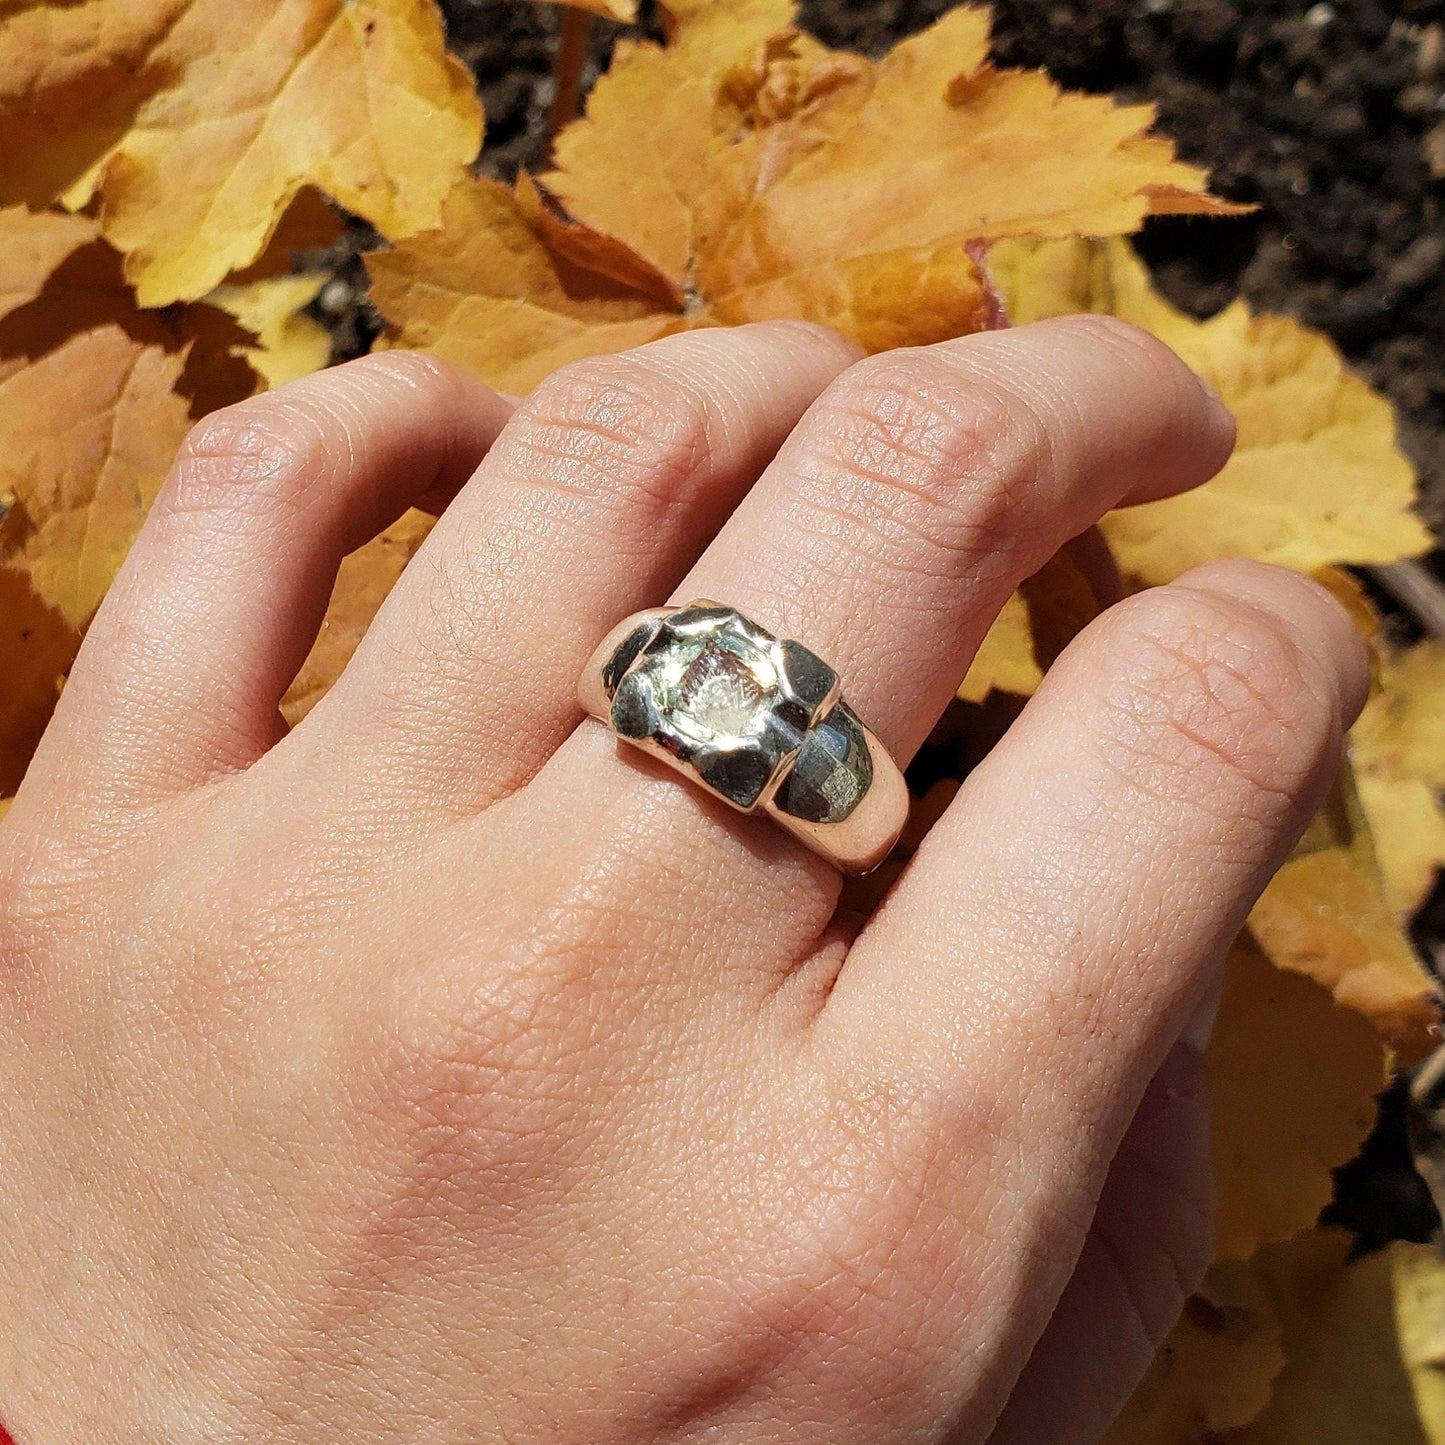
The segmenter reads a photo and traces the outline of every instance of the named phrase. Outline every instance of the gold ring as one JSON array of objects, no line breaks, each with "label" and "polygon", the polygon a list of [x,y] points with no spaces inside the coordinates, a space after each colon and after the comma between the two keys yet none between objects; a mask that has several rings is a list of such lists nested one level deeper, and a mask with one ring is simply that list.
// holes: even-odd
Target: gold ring
[{"label": "gold ring", "polygon": [[865,873],[884,861],[908,819],[908,791],[898,764],[842,698],[837,672],[802,644],[774,636],[735,609],[701,599],[679,608],[650,609],[623,620],[601,642],[583,672],[577,695],[584,709],[624,740],[668,764],[741,813],[764,812],[845,873]]}]

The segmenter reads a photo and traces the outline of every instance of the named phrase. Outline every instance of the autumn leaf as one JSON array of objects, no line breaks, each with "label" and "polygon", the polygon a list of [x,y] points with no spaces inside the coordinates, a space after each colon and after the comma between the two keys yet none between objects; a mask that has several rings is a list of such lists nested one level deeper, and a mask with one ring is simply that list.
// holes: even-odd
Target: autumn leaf
[{"label": "autumn leaf", "polygon": [[290,725],[295,726],[323,696],[344,669],[380,605],[433,525],[433,518],[412,509],[375,539],[348,555],[342,564],[325,619],[310,653],[282,703],[282,712]]},{"label": "autumn leaf", "polygon": [[247,362],[231,354],[234,345],[252,338],[222,312],[203,306],[176,308],[166,313],[140,311],[120,275],[118,255],[97,238],[92,220],[15,208],[0,211],[0,436],[0,494],[13,500],[0,541],[0,562],[27,571],[39,596],[75,627],[88,620],[127,551],[154,493],[195,413],[252,393],[257,379]]},{"label": "autumn leaf", "polygon": [[636,0],[557,0],[568,8],[587,12],[622,23],[631,23],[636,20],[637,12]]},{"label": "autumn leaf", "polygon": [[1156,1355],[1145,1376],[1105,1438],[1104,1445],[1218,1445],[1257,1417],[1269,1402],[1275,1380],[1285,1366],[1281,1326],[1251,1265],[1224,1259],[1212,1265],[1203,1285],[1186,1303],[1181,1317]]},{"label": "autumn leaf", "polygon": [[1439,868],[1445,867],[1445,810],[1440,799],[1445,790],[1445,646],[1428,640],[1407,651],[1387,650],[1380,662],[1380,683],[1352,732],[1350,746],[1360,800],[1370,824],[1387,902],[1403,916],[1421,904]]},{"label": "autumn leaf", "polygon": [[291,200],[310,184],[394,237],[436,225],[442,198],[481,144],[481,111],[468,72],[445,52],[441,16],[431,0],[140,0],[13,0],[0,24],[0,143],[8,159],[0,199],[43,206],[60,197],[76,209],[99,197],[103,232],[126,256],[126,272],[145,307],[199,297],[260,254]]},{"label": "autumn leaf", "polygon": [[1438,1019],[1437,986],[1413,951],[1388,900],[1376,857],[1374,841],[1347,767],[1337,781],[1329,801],[1313,821],[1301,845],[1271,881],[1250,915],[1250,928],[1263,950],[1277,966],[1310,976],[1332,991],[1337,1001],[1371,1019],[1407,1063],[1418,1059],[1432,1047],[1431,1029]]},{"label": "autumn leaf", "polygon": [[1261,1244],[1282,1242],[1313,1223],[1332,1195],[1332,1171],[1354,1156],[1374,1121],[1376,1094],[1386,1082],[1385,1060],[1378,1033],[1358,1014],[1335,1005],[1330,992],[1312,980],[1274,968],[1247,933],[1233,946],[1227,963],[1223,999],[1206,1054],[1212,1102],[1215,1257],[1246,1261]]},{"label": "autumn leaf", "polygon": [[135,341],[116,325],[107,325],[73,338],[0,384],[0,426],[7,443],[0,455],[0,491],[10,491],[27,522],[21,542],[0,559],[27,572],[38,593],[73,625],[80,626],[94,610],[118,568],[190,422],[187,403],[175,390],[183,366],[181,357]]},{"label": "autumn leaf", "polygon": [[0,691],[0,797],[15,792],[54,707],[62,679],[69,669],[80,643],[80,632],[35,592],[26,573],[16,568],[0,566],[0,675],[6,680]]},{"label": "autumn leaf", "polygon": [[871,350],[975,332],[996,320],[996,304],[975,254],[996,236],[1128,232],[1154,211],[1229,209],[1205,196],[1203,174],[1174,160],[1170,143],[1147,134],[1153,111],[1059,91],[1039,72],[997,72],[987,62],[988,19],[984,11],[956,10],[876,63],[829,49],[791,29],[790,6],[752,0],[739,6],[681,6],[673,43],[624,45],[589,99],[587,116],[560,135],[546,188],[565,207],[567,222],[551,211],[525,179],[514,192],[485,181],[464,181],[448,202],[441,227],[370,258],[376,303],[393,325],[393,343],[433,349],[507,390],[524,390],[564,361],[636,344],[684,327],[794,316],[834,325]]},{"label": "autumn leaf", "polygon": [[1227,1437],[1230,1445],[1363,1445],[1363,1441],[1392,1445],[1430,1445],[1416,1415],[1408,1371],[1395,1320],[1394,1265],[1396,1258],[1418,1252],[1422,1247],[1399,1244],[1351,1262],[1349,1236],[1338,1230],[1317,1228],[1287,1243],[1264,1248],[1255,1258],[1254,1269],[1281,1329],[1286,1361],[1264,1410],[1244,1429]]},{"label": "autumn leaf", "polygon": [[[544,224],[525,205],[525,195],[485,178],[460,184],[445,200],[442,229],[368,258],[373,299],[385,317],[406,320],[390,339],[397,345],[429,350],[473,371],[501,390],[523,393],[564,362],[601,351],[618,351],[682,328],[687,323],[655,295],[610,276],[598,260],[589,268],[546,242]],[[578,229],[574,255],[591,245],[610,259],[606,240]]]},{"label": "autumn leaf", "polygon": [[1102,525],[1122,568],[1147,584],[1169,581],[1199,562],[1244,555],[1310,572],[1327,564],[1385,562],[1429,549],[1430,536],[1411,510],[1415,491],[1414,472],[1394,442],[1394,415],[1388,403],[1350,372],[1329,340],[1285,318],[1253,315],[1242,300],[1204,323],[1187,317],[1153,292],[1144,265],[1125,241],[1063,241],[1040,244],[1006,241],[988,252],[987,267],[1015,323],[1077,311],[1102,311],[1133,322],[1163,339],[1216,388],[1239,420],[1239,444],[1218,478],[1186,495],[1112,513]]},{"label": "autumn leaf", "polygon": [[257,344],[240,347],[240,352],[270,388],[326,367],[331,357],[331,338],[325,327],[304,313],[330,279],[329,273],[304,273],[260,278],[243,285],[225,284],[212,291],[206,300],[230,314],[257,337]]},{"label": "autumn leaf", "polygon": [[1409,1374],[1420,1426],[1430,1445],[1445,1445],[1445,1260],[1436,1248],[1398,1245],[1390,1250],[1396,1324],[1403,1361]]},{"label": "autumn leaf", "polygon": [[981,702],[993,689],[1030,697],[1042,680],[1043,674],[1035,655],[1029,609],[1021,593],[1016,592],[1008,600],[990,628],[973,659],[958,695],[967,702]]}]

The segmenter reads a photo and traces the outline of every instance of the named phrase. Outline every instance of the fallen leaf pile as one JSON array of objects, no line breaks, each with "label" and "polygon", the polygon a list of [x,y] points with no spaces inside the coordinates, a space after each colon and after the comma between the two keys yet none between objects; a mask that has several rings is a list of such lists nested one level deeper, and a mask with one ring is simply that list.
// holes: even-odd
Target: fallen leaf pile
[{"label": "fallen leaf pile", "polygon": [[[372,223],[388,243],[368,259],[386,346],[431,348],[505,390],[523,392],[560,364],[689,328],[793,316],[835,325],[875,352],[1082,309],[1122,315],[1167,340],[1218,389],[1240,419],[1240,446],[1221,477],[1196,493],[1111,515],[1101,527],[1128,589],[1160,583],[1211,557],[1254,556],[1314,574],[1346,602],[1376,650],[1378,682],[1331,800],[1260,902],[1230,957],[1223,1005],[1207,1058],[1215,1097],[1216,1262],[1110,1439],[1112,1445],[1445,1442],[1445,1268],[1429,1247],[1401,1244],[1359,1260],[1318,1219],[1336,1169],[1360,1148],[1388,1070],[1429,1050],[1437,993],[1404,931],[1445,862],[1445,647],[1393,648],[1346,565],[1391,562],[1428,548],[1390,411],[1318,334],[1238,304],[1202,322],[1156,296],[1127,238],[1153,214],[1230,212],[1151,127],[1152,110],[1061,91],[1042,73],[994,68],[986,12],[959,8],[877,61],[830,49],[798,30],[789,0],[671,0],[668,44],[624,39],[543,173],[506,186],[469,170],[482,140],[481,105],[428,0],[11,0],[0,4],[0,753],[0,799],[17,788],[84,633],[190,423],[213,409],[327,364],[330,339],[309,313],[329,274],[292,265],[340,232],[339,207]],[[1099,581],[1097,539],[1063,553],[1010,601],[973,663],[949,723],[960,765],[921,800],[904,852],[1075,632],[1112,599]],[[330,685],[430,524],[413,513],[346,560],[322,635],[284,705],[293,726]],[[630,21],[630,0],[590,0],[582,8]]]}]

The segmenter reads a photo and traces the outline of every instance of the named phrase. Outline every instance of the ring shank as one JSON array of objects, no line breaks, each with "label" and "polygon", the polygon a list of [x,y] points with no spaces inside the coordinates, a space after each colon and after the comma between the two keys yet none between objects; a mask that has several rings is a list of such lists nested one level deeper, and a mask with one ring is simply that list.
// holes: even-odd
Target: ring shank
[{"label": "ring shank", "polygon": [[598,645],[579,678],[578,699],[586,713],[604,724],[623,742],[641,748],[738,811],[750,813],[760,810],[845,874],[863,874],[878,866],[893,848],[908,818],[909,798],[903,774],[877,737],[839,699],[837,683],[813,694],[814,711],[797,724],[805,730],[793,740],[813,749],[809,757],[827,756],[812,735],[844,735],[863,750],[863,791],[841,817],[814,821],[787,805],[788,780],[803,748],[796,745],[780,759],[768,784],[742,800],[710,782],[692,758],[679,754],[676,737],[639,735],[639,730],[620,731],[613,703],[621,686],[635,690],[631,675],[647,665],[649,651],[669,620],[685,613],[690,618],[714,612],[732,616],[748,636],[788,650],[831,675],[831,669],[796,644],[778,641],[735,611],[704,600],[681,607],[652,608],[632,615],[617,624]]}]

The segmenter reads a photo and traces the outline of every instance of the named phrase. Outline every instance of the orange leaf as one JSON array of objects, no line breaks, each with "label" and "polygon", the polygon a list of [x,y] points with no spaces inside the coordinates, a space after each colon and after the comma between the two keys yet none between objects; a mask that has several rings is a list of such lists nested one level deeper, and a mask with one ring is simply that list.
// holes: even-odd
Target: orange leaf
[{"label": "orange leaf", "polygon": [[1332,991],[1337,1001],[1371,1018],[1407,1063],[1419,1058],[1433,1045],[1430,1030],[1438,1017],[1437,986],[1414,953],[1387,898],[1369,828],[1346,769],[1295,855],[1276,874],[1250,915],[1250,928],[1264,951],[1276,965],[1313,978]]},{"label": "orange leaf", "polygon": [[14,500],[0,536],[0,561],[27,571],[39,595],[76,627],[88,620],[124,555],[193,415],[252,393],[257,375],[232,349],[253,339],[224,313],[207,306],[178,307],[164,313],[140,312],[122,278],[117,253],[96,238],[95,222],[83,218],[11,208],[0,212],[0,432],[7,442],[0,454],[0,496]]},{"label": "orange leaf", "polygon": [[311,184],[395,237],[436,224],[443,195],[481,144],[481,114],[469,74],[445,52],[441,17],[431,0],[208,0],[19,0],[0,24],[0,143],[9,159],[0,199],[83,206],[98,192],[105,235],[127,256],[126,271],[147,307],[200,296],[260,254],[292,198]]},{"label": "orange leaf", "polygon": [[6,680],[0,691],[0,796],[15,792],[53,709],[61,681],[69,669],[79,645],[80,632],[35,593],[25,572],[11,567],[0,567],[0,673]]},{"label": "orange leaf", "polygon": [[1312,1225],[1332,1194],[1332,1171],[1352,1157],[1370,1129],[1375,1113],[1374,1097],[1385,1081],[1385,1059],[1379,1035],[1364,1018],[1333,1003],[1330,992],[1310,979],[1275,968],[1246,933],[1236,943],[1229,956],[1222,1002],[1206,1055],[1213,1107],[1211,1128],[1215,1187],[1215,1257],[1245,1261],[1262,1244],[1279,1242]]},{"label": "orange leaf", "polygon": [[1237,1445],[1428,1445],[1417,1416],[1397,1322],[1393,1277],[1397,1260],[1425,1253],[1420,1246],[1400,1244],[1351,1262],[1349,1237],[1339,1230],[1317,1229],[1259,1252],[1253,1269],[1281,1329],[1286,1365],[1276,1378],[1268,1406],[1246,1428],[1226,1438]]},{"label": "orange leaf", "polygon": [[351,657],[376,611],[433,525],[434,519],[414,510],[407,513],[382,534],[349,555],[343,562],[329,607],[315,644],[282,703],[282,710],[288,722],[294,727],[331,687]]},{"label": "orange leaf", "polygon": [[527,201],[525,189],[517,193],[494,181],[476,178],[459,185],[445,201],[442,230],[419,236],[369,258],[374,300],[385,316],[403,322],[391,338],[394,344],[426,349],[470,369],[494,386],[513,392],[525,391],[556,367],[579,357],[640,344],[688,324],[678,312],[661,310],[658,298],[611,275],[617,257],[603,240],[592,254],[605,269],[588,269],[582,262],[591,243],[581,234],[570,235],[565,252],[548,243],[549,225]]},{"label": "orange leaf", "polygon": [[672,43],[622,45],[589,100],[587,115],[561,134],[546,185],[577,223],[561,232],[526,181],[510,199],[502,188],[466,182],[448,204],[442,226],[370,261],[378,303],[400,345],[432,347],[515,391],[567,359],[619,349],[685,326],[792,317],[833,325],[872,350],[971,333],[997,322],[996,300],[975,258],[997,236],[1128,232],[1159,209],[1230,210],[1205,196],[1203,174],[1176,161],[1170,143],[1146,134],[1152,111],[1059,91],[1041,73],[996,71],[987,64],[988,20],[983,11],[957,10],[877,63],[829,49],[791,28],[792,7],[780,0],[750,0],[738,5],[675,4]]},{"label": "orange leaf", "polygon": [[1275,1379],[1285,1366],[1281,1326],[1255,1273],[1248,1265],[1228,1260],[1215,1262],[1200,1290],[1187,1301],[1180,1319],[1159,1350],[1145,1376],[1105,1438],[1104,1445],[1216,1445],[1258,1416],[1268,1403]]},{"label": "orange leaf", "polygon": [[0,559],[27,572],[40,596],[74,626],[81,626],[94,611],[125,555],[190,422],[186,400],[175,391],[182,367],[181,357],[136,341],[116,325],[107,325],[72,338],[40,360],[0,382],[0,429],[7,441],[0,458],[0,493],[10,492],[26,522],[21,541]]},{"label": "orange leaf", "polygon": [[1391,405],[1350,372],[1332,342],[1286,318],[1254,315],[1242,301],[1203,322],[1183,314],[1152,291],[1145,265],[1125,241],[1004,242],[990,250],[986,264],[1016,323],[1078,311],[1102,312],[1132,321],[1165,341],[1217,388],[1238,419],[1239,438],[1235,453],[1217,479],[1188,494],[1111,513],[1102,526],[1124,570],[1148,584],[1170,581],[1195,564],[1222,557],[1249,556],[1309,572],[1334,562],[1385,562],[1429,548],[1430,537],[1412,511],[1415,493],[1414,471],[1396,445]]}]

